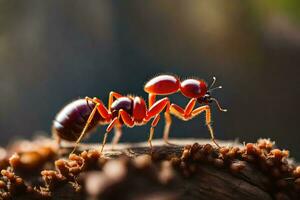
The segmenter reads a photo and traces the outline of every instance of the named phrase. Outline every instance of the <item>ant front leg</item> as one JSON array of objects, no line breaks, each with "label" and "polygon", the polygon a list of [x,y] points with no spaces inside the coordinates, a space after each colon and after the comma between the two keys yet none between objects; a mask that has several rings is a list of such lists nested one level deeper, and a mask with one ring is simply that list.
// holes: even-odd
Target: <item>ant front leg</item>
[{"label": "ant front leg", "polygon": [[184,109],[176,104],[172,104],[171,103],[170,110],[172,113],[173,114],[179,118],[183,120],[186,120],[190,118],[192,114],[192,112],[196,104],[197,99],[196,98],[192,98],[188,103]]},{"label": "ant front leg", "polygon": [[182,111],[178,110],[176,106],[174,107],[171,106],[170,110],[171,114],[173,114],[178,117],[186,121],[193,118],[198,115],[202,113],[203,112],[205,112],[206,120],[206,124],[208,128],[210,133],[211,139],[216,146],[220,148],[219,144],[215,141],[214,134],[211,124],[211,111],[209,106],[207,105],[205,105],[197,108],[191,112],[190,116],[185,116]]},{"label": "ant front leg", "polygon": [[207,105],[203,106],[197,108],[193,111],[192,112],[192,118],[196,116],[205,111],[206,123],[207,126],[209,130],[211,137],[211,139],[219,149],[220,147],[219,145],[215,140],[213,129],[211,125],[211,111],[209,106]]},{"label": "ant front leg", "polygon": [[[179,106],[175,104],[171,104],[170,109],[171,110],[173,110],[173,114],[180,118],[181,119],[183,119],[185,115],[186,118],[191,115],[192,110],[193,110],[196,103],[196,98],[192,98],[194,99],[191,99],[184,109]],[[172,121],[169,110],[168,109],[165,113],[165,121],[166,121],[163,138],[166,144],[172,144],[168,142],[169,138],[169,132]]]}]

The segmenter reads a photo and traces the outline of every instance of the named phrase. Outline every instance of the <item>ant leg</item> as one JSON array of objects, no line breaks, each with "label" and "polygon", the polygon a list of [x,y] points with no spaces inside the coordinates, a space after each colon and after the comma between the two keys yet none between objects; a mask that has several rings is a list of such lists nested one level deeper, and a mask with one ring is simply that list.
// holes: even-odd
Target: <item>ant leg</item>
[{"label": "ant leg", "polygon": [[115,132],[112,142],[112,150],[114,150],[114,148],[118,143],[122,135],[122,131],[121,126],[115,126],[114,131]]},{"label": "ant leg", "polygon": [[99,104],[97,108],[98,111],[101,116],[105,119],[110,119],[111,117],[111,115],[108,110],[104,105],[102,101],[99,99],[95,97],[93,99],[89,97],[85,97],[85,98],[87,102],[90,101],[96,104],[96,105]]},{"label": "ant leg", "polygon": [[170,103],[169,99],[167,98],[169,97],[164,97],[166,98],[161,99],[153,104],[149,109],[147,112],[147,114],[144,120],[147,121],[148,121],[152,118],[156,116],[156,115],[160,113],[166,108],[166,112],[169,111]]},{"label": "ant leg", "polygon": [[58,149],[61,149],[62,147],[61,142],[61,138],[60,137],[54,136],[54,138],[58,147]]},{"label": "ant leg", "polygon": [[179,106],[175,104],[171,104],[170,109],[170,113],[174,115],[178,118],[185,121],[184,117],[184,113],[185,113],[184,109]]},{"label": "ant leg", "polygon": [[211,139],[215,145],[219,148],[220,148],[219,144],[215,141],[213,129],[211,125],[211,111],[209,106],[207,105],[203,106],[197,108],[193,111],[192,112],[192,118],[196,116],[205,111],[206,120],[206,124],[209,130],[211,137]]},{"label": "ant leg", "polygon": [[81,133],[79,137],[75,143],[74,149],[72,150],[71,154],[74,153],[78,145],[82,139],[85,134],[88,127],[91,121],[92,121],[97,110],[98,105],[99,106],[98,102],[95,107],[93,109],[84,127],[84,128]]},{"label": "ant leg", "polygon": [[108,135],[111,131],[114,126],[119,122],[117,117],[113,119],[108,126],[106,130],[106,134],[105,132],[102,144],[100,151],[101,154],[103,150],[106,143],[107,137]]},{"label": "ant leg", "polygon": [[184,110],[182,107],[181,107],[175,104],[171,104],[170,109],[174,115],[178,117],[183,120],[185,120],[189,118],[190,116],[191,118],[191,114],[196,104],[197,99],[196,98],[192,98],[188,103],[185,108]]},{"label": "ant leg", "polygon": [[194,110],[188,115],[184,114],[187,113],[181,107],[175,104],[173,104],[170,106],[170,110],[171,114],[172,114],[185,121],[186,121],[193,118],[201,113],[205,111],[206,113],[206,124],[208,128],[210,133],[211,139],[216,146],[220,148],[220,147],[216,141],[215,142],[214,133],[211,124],[211,114],[210,107],[207,105],[199,107]]},{"label": "ant leg", "polygon": [[85,99],[87,102],[87,104],[89,100],[90,101],[96,104],[91,113],[81,133],[79,137],[75,143],[74,149],[73,149],[71,153],[74,153],[78,145],[84,136],[89,126],[89,125],[93,119],[96,112],[97,110],[99,113],[104,119],[109,120],[111,118],[111,114],[108,111],[104,105],[101,100],[95,97],[93,99],[89,97],[85,97]]},{"label": "ant leg", "polygon": [[148,96],[148,106],[149,108],[155,103],[156,99],[156,95],[155,94],[151,94],[151,92]]},{"label": "ant leg", "polygon": [[[190,116],[192,111],[193,110],[196,103],[196,98],[194,98],[190,100],[184,109],[179,106],[175,104],[171,104],[170,109],[173,109],[173,113],[176,113],[176,116],[182,119],[182,116]],[[163,138],[166,144],[172,144],[168,142],[169,135],[169,131],[172,121],[169,110],[168,112],[167,110],[165,113],[165,121],[166,121]]]},{"label": "ant leg", "polygon": [[186,106],[184,111],[185,111],[184,115],[186,116],[190,116],[196,104],[197,99],[196,98],[192,98],[188,103]]},{"label": "ant leg", "polygon": [[166,111],[164,114],[165,120],[165,124],[163,136],[164,142],[167,144],[172,144],[168,141],[169,139],[169,135],[170,127],[172,123],[172,119],[169,111]]},{"label": "ant leg", "polygon": [[132,127],[134,126],[134,120],[132,118],[125,110],[121,109],[120,109],[118,113],[118,118],[119,120],[122,119],[125,125],[126,125],[131,128]]},{"label": "ant leg", "polygon": [[[126,126],[127,125],[129,127],[133,127],[134,125],[134,121],[128,113],[122,109],[121,108],[118,114],[118,121],[122,120]],[[112,146],[112,150],[114,147],[118,142],[122,134],[121,125],[117,125],[119,126],[115,126],[115,135],[113,139]]]},{"label": "ant leg", "polygon": [[144,120],[144,123],[148,122],[150,119],[154,117],[154,119],[152,123],[152,125],[155,125],[153,128],[153,126],[151,126],[149,140],[150,147],[152,148],[152,145],[151,140],[153,136],[154,132],[154,129],[160,118],[159,114],[166,108],[165,115],[166,119],[166,123],[164,133],[164,137],[167,136],[168,136],[169,130],[171,123],[171,119],[169,115],[169,112],[170,102],[167,96],[166,98],[161,99],[153,104],[149,109]]},{"label": "ant leg", "polygon": [[150,132],[148,142],[150,147],[151,153],[152,151],[152,141],[154,133],[154,130],[158,123],[160,119],[160,115],[158,113],[153,120],[151,124]]},{"label": "ant leg", "polygon": [[112,91],[111,91],[109,95],[108,106],[109,110],[110,109],[112,104],[114,100],[114,97],[116,99],[121,97],[124,96],[116,92]]}]

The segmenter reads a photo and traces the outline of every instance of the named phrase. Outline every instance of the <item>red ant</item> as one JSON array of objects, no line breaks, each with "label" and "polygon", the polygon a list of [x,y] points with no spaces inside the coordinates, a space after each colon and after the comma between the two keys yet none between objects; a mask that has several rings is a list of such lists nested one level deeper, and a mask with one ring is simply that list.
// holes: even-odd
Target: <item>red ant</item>
[{"label": "red ant", "polygon": [[[177,77],[170,75],[160,75],[155,77],[148,81],[144,87],[145,92],[149,93],[148,99],[149,107],[156,104],[156,95],[168,95],[180,92],[186,97],[191,99],[184,108],[181,107],[176,104],[171,104],[169,109],[165,113],[165,120],[166,122],[163,137],[165,142],[168,143],[169,131],[172,122],[170,114],[172,114],[182,120],[187,121],[193,118],[201,113],[205,111],[206,117],[206,124],[209,130],[211,136],[211,140],[219,147],[219,146],[215,140],[213,130],[211,124],[211,113],[210,106],[207,104],[214,102],[216,103],[220,111],[226,112],[226,109],[222,109],[217,100],[211,97],[211,91],[215,89],[222,88],[221,86],[212,88],[216,81],[216,77],[213,77],[213,81],[209,88],[205,81],[196,79],[187,79],[181,82]],[[203,103],[207,105],[204,105],[194,109],[197,101],[201,104]]]},{"label": "red ant", "polygon": [[102,101],[96,97],[92,98],[88,97],[84,99],[79,99],[72,102],[63,108],[57,115],[53,123],[52,131],[54,135],[58,136],[58,140],[63,139],[71,141],[76,141],[73,152],[74,152],[78,144],[85,135],[85,133],[96,127],[98,123],[103,124],[108,124],[100,152],[102,152],[106,142],[107,136],[115,126],[115,135],[113,139],[113,145],[118,143],[121,133],[121,126],[124,125],[131,127],[138,125],[145,125],[152,119],[149,137],[148,141],[151,149],[152,149],[152,138],[154,133],[154,129],[160,120],[160,114],[164,109],[168,109],[170,105],[169,99],[166,97],[152,104],[148,109],[143,98],[136,96],[122,96],[121,94],[114,92],[110,92],[108,104],[108,108],[106,108]]},{"label": "red ant", "polygon": [[[152,150],[152,139],[154,134],[154,130],[160,119],[160,114],[164,109],[166,122],[164,133],[164,139],[168,144],[168,138],[171,121],[170,113],[176,116],[183,120],[189,120],[206,110],[206,123],[210,132],[212,141],[219,147],[214,138],[213,130],[211,126],[211,120],[210,107],[207,105],[194,109],[196,102],[209,104],[213,101],[216,102],[221,111],[227,111],[221,108],[217,100],[210,96],[210,91],[217,89],[212,87],[216,81],[215,77],[209,89],[203,80],[188,79],[181,82],[175,76],[167,75],[161,75],[150,80],[145,86],[145,90],[149,95],[149,103],[148,110],[145,102],[141,97],[128,95],[124,96],[115,92],[110,92],[107,109],[104,104],[100,99],[87,97],[84,99],[79,99],[70,103],[61,110],[57,115],[53,123],[52,131],[54,135],[58,136],[58,140],[64,139],[70,141],[76,141],[73,152],[86,133],[89,132],[99,124],[108,124],[100,152],[102,152],[106,142],[107,136],[111,131],[115,127],[115,135],[113,139],[113,146],[118,143],[122,133],[121,130],[122,124],[131,127],[138,125],[145,125],[152,119],[148,142]],[[169,95],[177,92],[180,91],[185,96],[191,99],[184,109],[175,104],[170,104],[168,97],[156,101],[156,95]],[[220,86],[216,88],[222,88]]]}]

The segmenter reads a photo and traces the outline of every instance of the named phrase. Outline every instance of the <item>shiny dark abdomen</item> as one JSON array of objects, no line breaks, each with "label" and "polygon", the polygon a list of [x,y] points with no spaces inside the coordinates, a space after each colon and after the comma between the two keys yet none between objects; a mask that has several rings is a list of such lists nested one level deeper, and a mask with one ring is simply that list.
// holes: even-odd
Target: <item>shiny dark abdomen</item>
[{"label": "shiny dark abdomen", "polygon": [[[70,141],[76,141],[80,135],[95,104],[91,102],[87,103],[85,99],[79,99],[70,103],[66,106],[57,114],[53,123],[52,129],[52,133],[57,135],[62,139]],[[103,121],[103,119],[97,111],[87,130],[87,132],[96,127],[99,122],[99,121]]]},{"label": "shiny dark abdomen", "polygon": [[[112,103],[111,107],[112,117],[113,118],[117,117],[120,109],[122,109],[128,113],[128,114],[132,116],[133,110],[133,100],[131,98],[127,97],[122,97],[117,99]],[[121,120],[120,118],[120,123],[123,124],[122,118]]]}]

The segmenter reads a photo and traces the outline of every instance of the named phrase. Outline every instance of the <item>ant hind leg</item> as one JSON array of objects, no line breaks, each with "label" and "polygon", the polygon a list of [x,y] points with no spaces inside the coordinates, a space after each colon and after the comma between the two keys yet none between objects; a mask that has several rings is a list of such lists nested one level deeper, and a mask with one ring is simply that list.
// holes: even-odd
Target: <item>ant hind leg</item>
[{"label": "ant hind leg", "polygon": [[115,132],[112,142],[112,150],[114,150],[116,145],[117,145],[122,135],[122,130],[120,125],[116,126],[115,125],[114,132]]},{"label": "ant hind leg", "polygon": [[150,132],[148,141],[150,148],[151,154],[152,152],[152,146],[153,148],[152,144],[152,140],[154,135],[154,130],[158,123],[160,119],[160,115],[158,115],[160,114],[156,115],[151,124]]},{"label": "ant hind leg", "polygon": [[70,154],[74,153],[78,145],[84,136],[91,122],[92,121],[97,110],[98,105],[99,106],[98,102],[93,109],[83,129],[79,137],[75,143],[75,145],[71,153]]},{"label": "ant hind leg", "polygon": [[174,144],[169,142],[169,136],[170,128],[172,123],[172,119],[169,110],[167,113],[167,110],[164,114],[165,120],[165,125],[164,129],[163,138],[164,142],[169,145],[176,145]]}]

